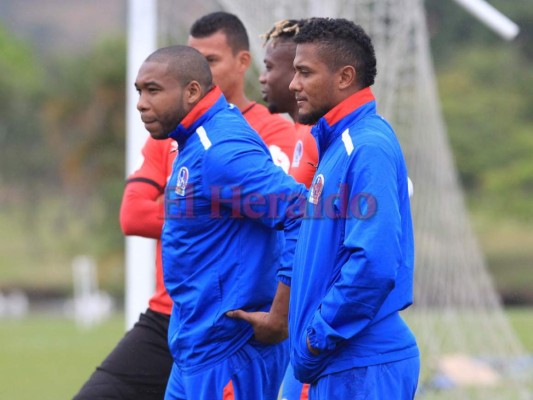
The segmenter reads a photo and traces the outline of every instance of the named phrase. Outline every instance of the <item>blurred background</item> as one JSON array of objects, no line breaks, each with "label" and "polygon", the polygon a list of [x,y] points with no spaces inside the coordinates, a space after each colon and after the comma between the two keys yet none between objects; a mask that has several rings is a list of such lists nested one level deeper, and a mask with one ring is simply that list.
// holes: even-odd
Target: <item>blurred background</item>
[{"label": "blurred background", "polygon": [[[54,399],[71,397],[124,332],[124,239],[117,221],[125,174],[125,122],[126,84],[126,53],[127,0],[81,0],[1,0],[0,5],[0,342],[0,399]],[[521,33],[511,42],[502,39],[451,0],[425,0],[425,17],[441,109],[470,222],[486,266],[513,328],[528,353],[533,353],[533,56],[533,9],[531,0],[493,0],[489,2],[519,25]],[[93,280],[104,312],[94,324],[75,323],[76,273],[95,263]],[[196,16],[221,8],[215,0],[192,5],[178,2],[185,33]],[[257,68],[250,72],[248,94],[258,102]]]}]

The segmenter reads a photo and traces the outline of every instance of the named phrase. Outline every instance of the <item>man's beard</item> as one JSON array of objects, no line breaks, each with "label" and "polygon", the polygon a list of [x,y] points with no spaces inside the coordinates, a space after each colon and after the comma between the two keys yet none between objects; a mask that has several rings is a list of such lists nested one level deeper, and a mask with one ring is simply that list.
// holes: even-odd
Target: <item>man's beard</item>
[{"label": "man's beard", "polygon": [[322,117],[330,110],[326,108],[322,108],[317,110],[316,110],[306,114],[298,114],[298,121],[300,124],[309,125],[315,125],[321,117]]},{"label": "man's beard", "polygon": [[276,104],[272,103],[268,103],[267,106],[268,109],[271,114],[276,114],[280,113],[279,109]]}]

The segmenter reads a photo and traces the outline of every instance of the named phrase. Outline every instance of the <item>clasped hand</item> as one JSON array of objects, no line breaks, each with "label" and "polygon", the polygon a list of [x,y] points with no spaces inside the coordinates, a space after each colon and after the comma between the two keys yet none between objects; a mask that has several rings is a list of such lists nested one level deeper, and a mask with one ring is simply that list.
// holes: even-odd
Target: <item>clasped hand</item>
[{"label": "clasped hand", "polygon": [[253,328],[255,340],[265,344],[273,344],[281,342],[288,338],[288,322],[286,318],[276,316],[268,312],[263,312],[259,311],[255,312],[248,312],[241,310],[234,310],[226,313],[227,316],[231,318],[241,319],[251,324]]}]

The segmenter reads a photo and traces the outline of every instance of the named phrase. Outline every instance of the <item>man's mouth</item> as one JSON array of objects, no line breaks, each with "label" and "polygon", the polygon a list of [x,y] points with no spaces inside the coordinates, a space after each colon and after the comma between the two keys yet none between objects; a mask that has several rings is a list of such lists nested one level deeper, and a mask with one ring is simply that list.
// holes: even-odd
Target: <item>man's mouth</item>
[{"label": "man's mouth", "polygon": [[149,125],[154,123],[157,121],[154,119],[142,119],[142,121],[145,125]]}]

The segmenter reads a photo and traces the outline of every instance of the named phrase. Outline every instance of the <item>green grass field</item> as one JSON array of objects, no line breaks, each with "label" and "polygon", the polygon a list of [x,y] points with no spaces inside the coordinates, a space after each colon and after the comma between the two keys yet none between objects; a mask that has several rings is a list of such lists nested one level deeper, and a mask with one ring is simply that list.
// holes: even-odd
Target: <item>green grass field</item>
[{"label": "green grass field", "polygon": [[70,399],[89,376],[97,365],[123,335],[124,327],[124,320],[122,315],[112,318],[96,328],[85,331],[79,330],[72,321],[64,318],[36,316],[20,320],[1,320],[0,325],[0,378],[0,399],[27,400],[34,399],[47,400]]},{"label": "green grass field", "polygon": [[[32,400],[36,399],[47,400],[70,399],[92,372],[95,367],[123,335],[124,327],[123,315],[116,315],[109,320],[96,328],[84,331],[77,329],[73,321],[57,317],[34,316],[20,320],[2,320],[0,324],[0,394],[0,399]],[[529,353],[533,353],[533,308],[518,308],[507,311],[513,327]],[[449,399],[445,393],[427,399]]]}]

